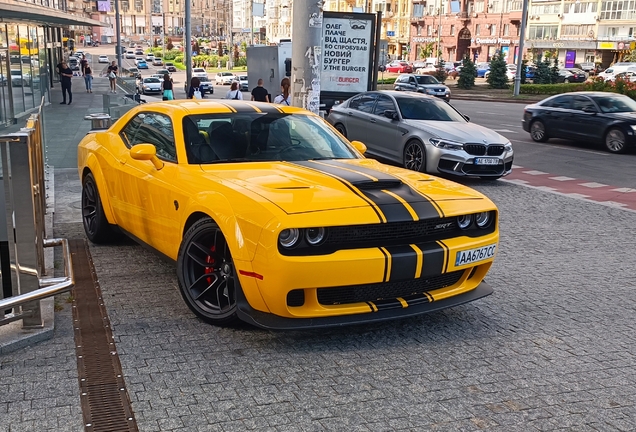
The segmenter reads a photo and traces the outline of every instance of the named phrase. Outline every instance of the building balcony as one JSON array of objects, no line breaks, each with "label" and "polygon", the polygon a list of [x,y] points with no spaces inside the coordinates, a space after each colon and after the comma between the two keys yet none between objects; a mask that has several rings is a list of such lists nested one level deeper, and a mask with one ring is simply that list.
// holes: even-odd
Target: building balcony
[{"label": "building balcony", "polygon": [[510,11],[508,14],[509,20],[511,23],[520,22],[521,22],[522,18],[522,11],[520,10],[518,11]]}]

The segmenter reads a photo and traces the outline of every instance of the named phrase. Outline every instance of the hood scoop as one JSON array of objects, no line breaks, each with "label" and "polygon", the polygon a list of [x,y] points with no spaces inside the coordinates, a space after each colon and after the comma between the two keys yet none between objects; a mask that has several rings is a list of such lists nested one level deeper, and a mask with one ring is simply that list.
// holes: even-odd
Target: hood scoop
[{"label": "hood scoop", "polygon": [[401,180],[397,179],[393,180],[389,180],[369,181],[356,182],[352,183],[356,188],[363,190],[370,190],[391,189],[400,187],[403,184]]}]

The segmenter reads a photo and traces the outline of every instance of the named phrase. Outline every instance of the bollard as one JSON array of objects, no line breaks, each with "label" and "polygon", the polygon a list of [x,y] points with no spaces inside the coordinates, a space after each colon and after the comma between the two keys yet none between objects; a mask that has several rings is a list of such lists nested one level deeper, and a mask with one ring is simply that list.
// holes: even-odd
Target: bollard
[{"label": "bollard", "polygon": [[111,124],[112,124],[110,115],[106,113],[95,113],[87,115],[83,119],[91,121],[91,130],[104,130],[110,128]]}]

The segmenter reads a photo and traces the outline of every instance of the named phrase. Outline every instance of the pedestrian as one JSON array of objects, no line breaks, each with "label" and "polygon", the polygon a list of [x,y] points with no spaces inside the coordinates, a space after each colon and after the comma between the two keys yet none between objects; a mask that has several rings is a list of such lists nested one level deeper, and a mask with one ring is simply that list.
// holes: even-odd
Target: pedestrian
[{"label": "pedestrian", "polygon": [[68,105],[70,105],[72,101],[71,78],[72,80],[73,72],[64,60],[58,65],[58,73],[60,74],[60,78],[61,86],[62,90],[63,100],[60,104],[67,104],[66,99],[66,93],[68,93]]},{"label": "pedestrian", "polygon": [[118,66],[116,65],[116,61],[113,60],[111,64],[108,68],[107,72],[110,84],[110,92],[112,93],[116,93],[116,80],[118,72]]},{"label": "pedestrian", "polygon": [[173,83],[168,73],[165,73],[163,77],[164,79],[162,83],[162,90],[163,100],[174,100],[173,87]]},{"label": "pedestrian", "polygon": [[281,80],[281,88],[282,94],[278,95],[274,100],[274,103],[279,104],[285,104],[290,107],[291,103],[291,97],[289,89],[290,89],[290,79],[286,77]]},{"label": "pedestrian", "polygon": [[259,78],[257,82],[257,87],[254,88],[251,93],[251,100],[253,101],[266,102],[270,102],[269,94],[267,90],[263,87],[264,81],[262,78]]},{"label": "pedestrian", "polygon": [[92,82],[93,78],[92,73],[92,69],[88,64],[84,69],[83,71],[86,88],[87,93],[92,93]]},{"label": "pedestrian", "polygon": [[227,93],[225,99],[242,100],[243,100],[243,97],[241,92],[238,87],[239,87],[239,83],[236,81],[232,81],[230,89]]},{"label": "pedestrian", "polygon": [[203,92],[201,92],[199,87],[200,85],[200,79],[197,77],[192,77],[190,85],[187,96],[187,99],[202,99],[203,97]]},{"label": "pedestrian", "polygon": [[82,75],[84,75],[84,71],[87,66],[88,66],[88,62],[84,54],[82,54],[82,58],[80,62],[80,66]]}]

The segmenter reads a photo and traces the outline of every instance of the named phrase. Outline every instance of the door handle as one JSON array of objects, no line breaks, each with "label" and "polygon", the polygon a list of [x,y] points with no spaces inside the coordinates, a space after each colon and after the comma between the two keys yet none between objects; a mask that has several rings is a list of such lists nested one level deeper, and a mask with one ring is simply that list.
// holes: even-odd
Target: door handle
[{"label": "door handle", "polygon": [[347,112],[348,115],[351,116],[353,115],[352,112]]},{"label": "door handle", "polygon": [[376,123],[376,120],[372,118],[368,120],[372,123]]}]

